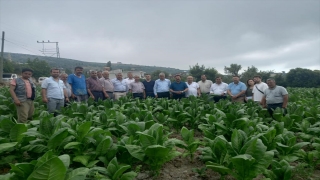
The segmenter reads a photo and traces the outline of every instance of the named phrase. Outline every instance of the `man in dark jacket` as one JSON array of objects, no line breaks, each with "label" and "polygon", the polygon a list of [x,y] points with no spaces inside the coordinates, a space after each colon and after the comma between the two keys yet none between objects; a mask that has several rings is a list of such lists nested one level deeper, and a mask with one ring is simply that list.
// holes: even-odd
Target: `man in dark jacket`
[{"label": "man in dark jacket", "polygon": [[32,120],[32,118],[34,111],[34,103],[33,101],[35,97],[35,84],[32,82],[31,77],[33,73],[33,70],[28,68],[23,68],[22,71],[21,78],[13,79],[10,83],[10,92],[11,96],[13,99],[17,110],[18,122],[21,123],[25,123],[29,120]]}]

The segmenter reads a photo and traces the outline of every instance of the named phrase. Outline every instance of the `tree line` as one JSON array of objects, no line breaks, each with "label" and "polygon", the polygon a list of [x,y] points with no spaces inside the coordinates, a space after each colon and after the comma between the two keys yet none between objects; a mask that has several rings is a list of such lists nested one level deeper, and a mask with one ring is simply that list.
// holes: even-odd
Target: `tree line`
[{"label": "tree line", "polygon": [[320,87],[320,70],[313,70],[302,68],[298,68],[292,69],[287,73],[283,72],[279,73],[276,73],[272,70],[266,71],[262,71],[258,69],[258,68],[254,66],[248,67],[244,71],[243,73],[238,73],[242,70],[242,66],[238,64],[233,64],[224,67],[224,74],[219,73],[215,68],[207,68],[203,65],[199,66],[198,62],[195,66],[190,66],[189,72],[198,82],[202,74],[205,74],[207,78],[213,81],[219,76],[223,78],[224,82],[228,83],[232,82],[232,75],[236,75],[240,76],[242,82],[246,83],[248,79],[252,79],[256,75],[260,75],[264,82],[269,78],[274,78],[278,85],[286,87],[304,87],[309,88],[316,87]]},{"label": "tree line", "polygon": [[[272,70],[266,71],[260,71],[256,66],[247,67],[243,73],[238,73],[242,70],[242,66],[238,64],[230,64],[230,66],[224,66],[224,74],[219,73],[215,68],[210,67],[206,67],[197,63],[193,66],[190,66],[188,74],[192,75],[194,77],[195,81],[199,81],[201,79],[201,75],[204,74],[208,77],[206,78],[214,81],[217,76],[221,76],[226,83],[232,82],[232,75],[237,75],[241,77],[241,81],[245,83],[248,79],[252,79],[254,75],[260,75],[263,81],[271,77],[275,79],[278,85],[281,85],[285,87],[320,87],[320,70],[313,70],[302,68],[298,68],[292,69],[287,73],[276,73]],[[26,63],[19,63],[5,59],[3,64],[5,73],[13,73],[20,74],[22,68],[30,68],[34,70],[33,77],[37,79],[38,78],[44,76],[50,76],[50,72],[51,66],[44,60],[40,60],[36,57],[34,60],[28,59]],[[153,79],[157,79],[160,72],[164,72],[168,78],[169,73],[161,70],[157,70],[150,73]],[[66,73],[68,74],[72,73],[72,69],[65,69]],[[182,74],[182,80],[186,80],[187,74]],[[111,63],[110,61],[106,63],[106,66],[111,68]]]}]

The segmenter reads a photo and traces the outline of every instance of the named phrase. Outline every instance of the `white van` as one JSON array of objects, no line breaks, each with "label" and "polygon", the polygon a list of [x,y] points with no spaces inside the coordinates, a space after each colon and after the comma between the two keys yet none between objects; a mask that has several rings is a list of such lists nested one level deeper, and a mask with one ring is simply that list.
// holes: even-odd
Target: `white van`
[{"label": "white van", "polygon": [[49,77],[39,77],[38,79],[38,83],[40,83],[41,84],[43,80],[44,80]]},{"label": "white van", "polygon": [[9,73],[3,73],[2,79],[3,77],[3,82],[9,82],[14,79],[19,77],[18,76],[17,74]]}]

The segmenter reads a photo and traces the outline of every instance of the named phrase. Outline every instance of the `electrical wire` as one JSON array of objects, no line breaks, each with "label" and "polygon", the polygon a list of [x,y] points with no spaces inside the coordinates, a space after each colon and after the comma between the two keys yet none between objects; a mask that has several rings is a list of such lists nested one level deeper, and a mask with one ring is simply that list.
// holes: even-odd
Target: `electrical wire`
[{"label": "electrical wire", "polygon": [[11,41],[5,39],[4,41],[8,42],[17,46],[30,52],[37,55],[37,56],[41,56],[41,55],[29,49],[28,49],[21,45],[15,43]]}]

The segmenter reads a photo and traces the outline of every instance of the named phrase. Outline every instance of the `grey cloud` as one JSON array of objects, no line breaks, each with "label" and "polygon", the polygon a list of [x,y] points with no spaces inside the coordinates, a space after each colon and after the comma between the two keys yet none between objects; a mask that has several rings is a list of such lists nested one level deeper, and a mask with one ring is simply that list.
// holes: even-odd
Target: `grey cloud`
[{"label": "grey cloud", "polygon": [[[64,57],[88,61],[97,61],[102,62],[106,61],[174,67],[182,69],[188,69],[190,65],[197,63],[216,68],[223,73],[223,67],[233,63],[241,64],[244,68],[253,65],[263,70],[270,68],[279,71],[297,67],[310,67],[320,69],[320,57],[319,53],[320,45],[320,1],[151,1],[26,1],[0,1],[0,20],[8,25],[1,24],[0,29],[5,30],[9,37],[27,43],[30,48],[37,49],[41,48],[35,40],[55,40],[60,42],[61,54]],[[292,51],[283,52],[285,47],[309,41],[305,46],[300,46]],[[21,52],[25,50],[7,46],[10,51]],[[18,27],[16,31],[11,31],[12,26]]]}]

